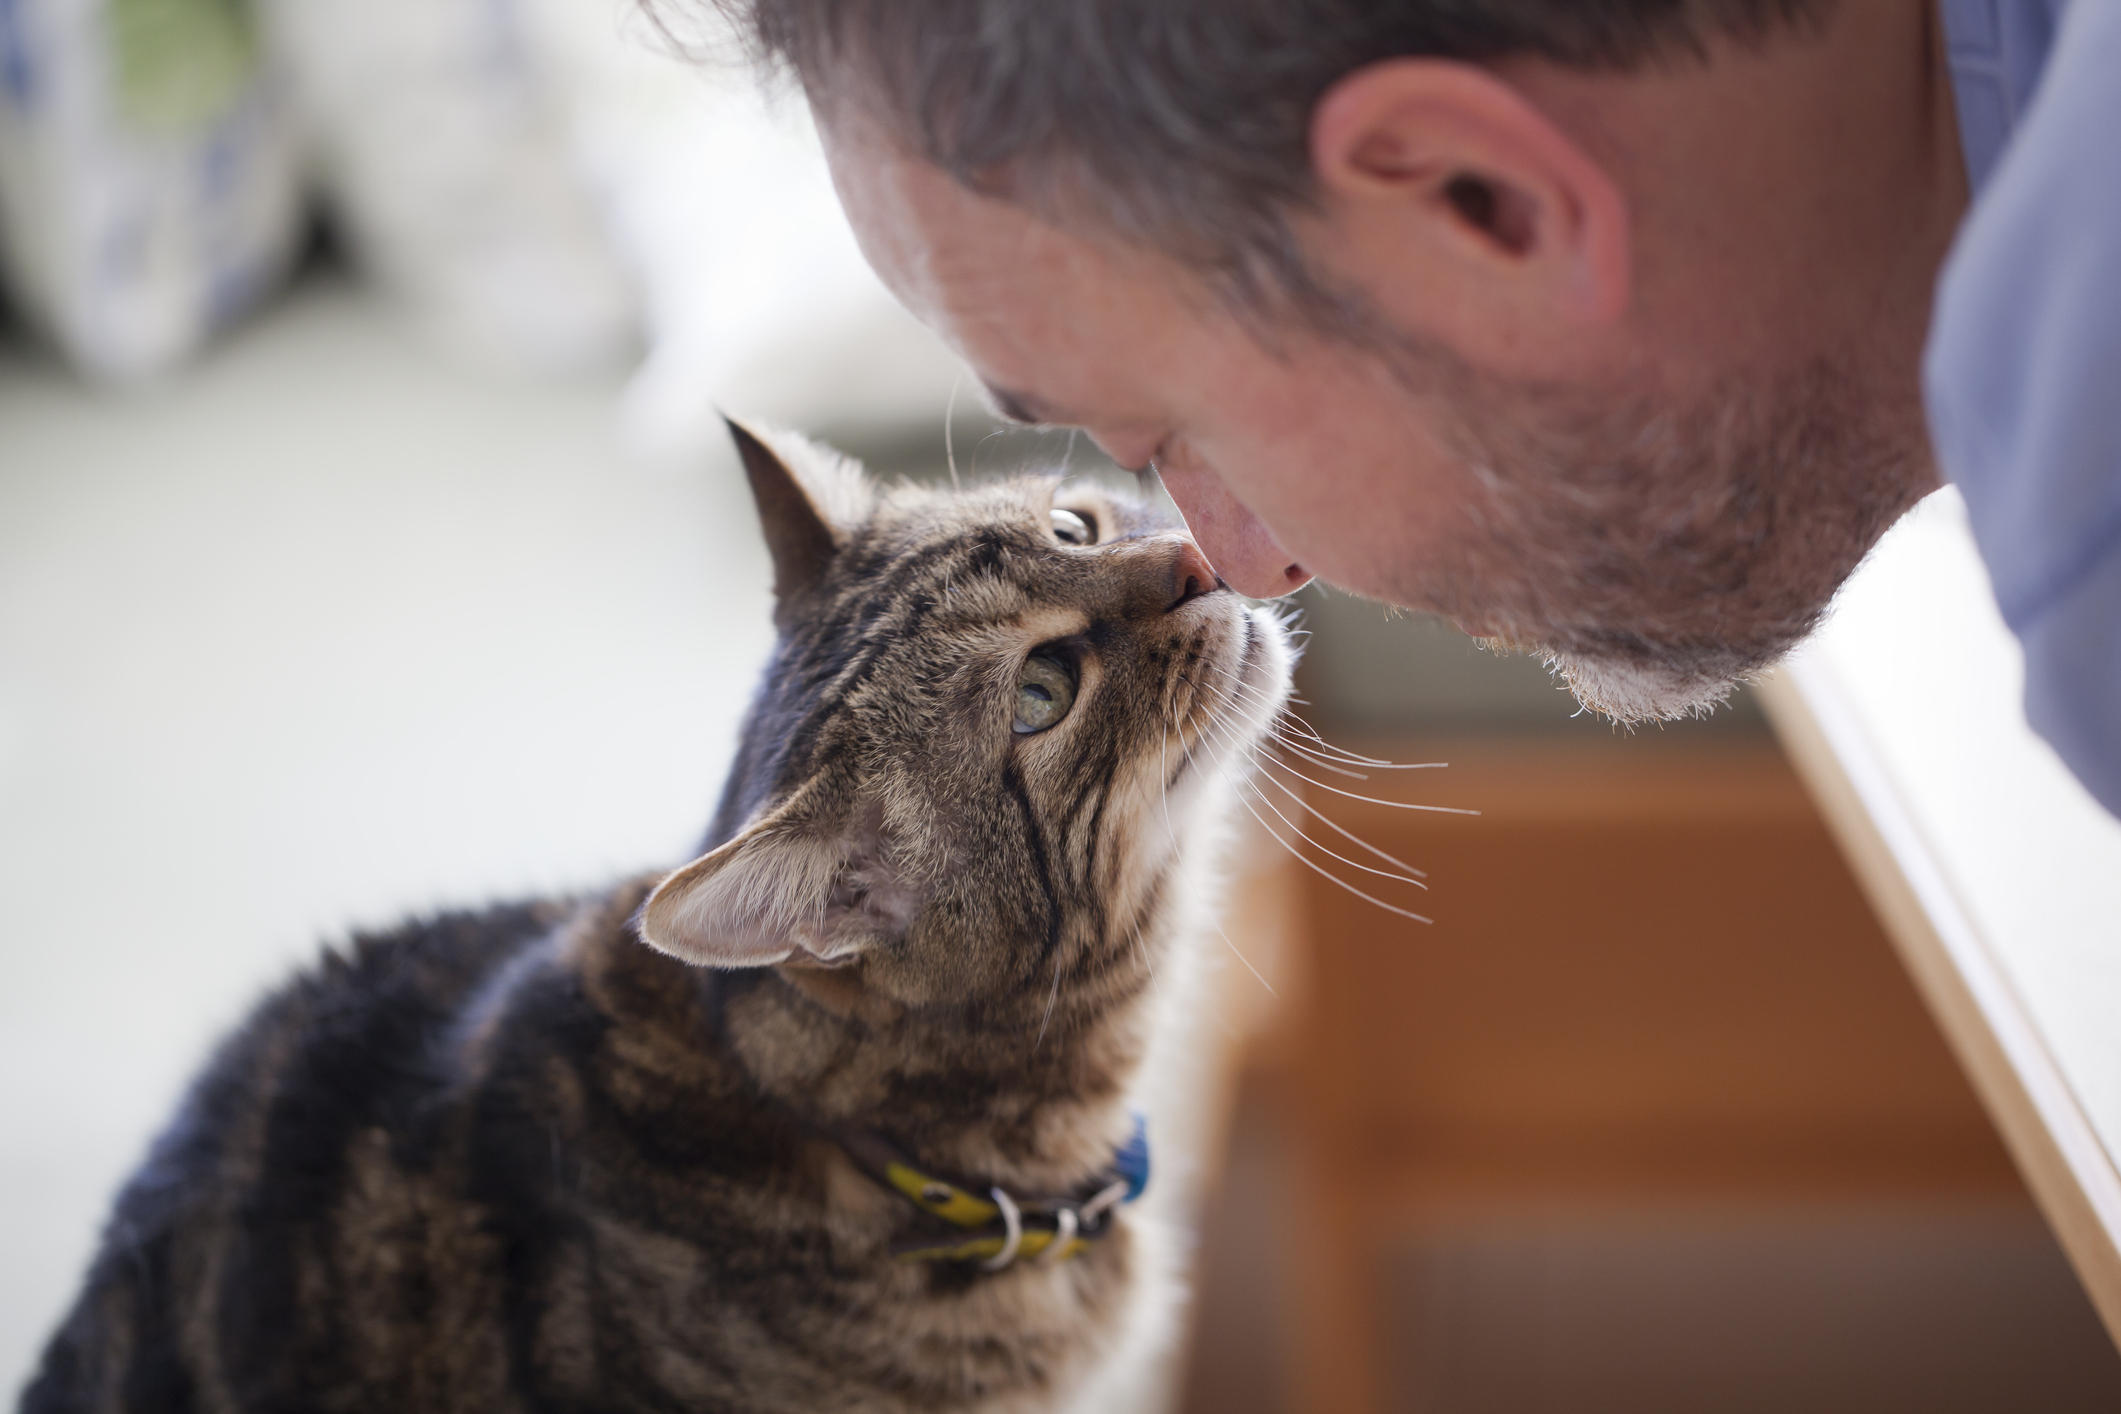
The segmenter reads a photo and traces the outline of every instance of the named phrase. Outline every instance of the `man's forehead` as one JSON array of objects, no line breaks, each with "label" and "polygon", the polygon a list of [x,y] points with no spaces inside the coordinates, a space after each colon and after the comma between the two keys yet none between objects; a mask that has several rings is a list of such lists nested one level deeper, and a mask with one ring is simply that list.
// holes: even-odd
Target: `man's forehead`
[{"label": "man's forehead", "polygon": [[1009,267],[1000,257],[1012,245],[1031,247],[1039,235],[1029,217],[1015,208],[966,190],[948,174],[892,138],[875,121],[844,113],[820,127],[829,164],[847,214],[870,259],[893,285],[953,285],[989,281]]},{"label": "man's forehead", "polygon": [[1197,360],[1174,356],[1175,345],[1196,339],[1220,308],[1201,282],[1164,256],[1116,239],[1052,223],[1008,200],[970,191],[871,121],[844,112],[819,122],[847,214],[872,265],[905,306],[967,360],[999,414],[1024,423],[1084,425],[1154,421],[1164,416],[1166,384]]},{"label": "man's forehead", "polygon": [[1099,281],[1097,254],[1013,205],[964,190],[946,174],[916,160],[902,158],[873,174],[878,199],[848,211],[859,232],[869,226],[880,250],[879,273],[924,317],[937,316],[954,325],[1006,317],[1012,322],[1050,319],[1071,305],[1078,291]]},{"label": "man's forehead", "polygon": [[870,123],[855,127],[836,124],[827,129],[827,150],[846,210],[865,254],[887,285],[908,308],[995,378],[995,402],[1005,413],[1042,421],[1053,410],[1041,406],[1028,381],[1035,367],[1090,334],[1115,284],[1127,278],[1112,254],[1091,241],[1058,229],[1009,202],[968,191],[944,172],[886,139]]}]

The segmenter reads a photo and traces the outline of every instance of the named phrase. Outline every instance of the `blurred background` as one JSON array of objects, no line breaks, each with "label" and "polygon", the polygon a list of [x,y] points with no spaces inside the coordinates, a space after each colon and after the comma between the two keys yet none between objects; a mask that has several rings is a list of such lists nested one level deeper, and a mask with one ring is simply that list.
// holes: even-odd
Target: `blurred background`
[{"label": "blurred background", "polygon": [[[0,1350],[0,1391],[19,1385],[79,1277],[112,1194],[218,1033],[320,944],[423,908],[584,887],[683,858],[709,813],[768,634],[767,566],[717,408],[802,426],[894,475],[1059,466],[1102,475],[1086,443],[995,428],[953,360],[891,302],[859,261],[798,108],[756,93],[710,29],[603,0],[8,0],[0,5]],[[1535,662],[1487,655],[1452,630],[1316,588],[1303,593],[1305,716],[1343,751],[1336,771],[1289,752],[1246,797],[1226,931],[1184,1037],[1175,1218],[1199,1226],[1189,1337],[1141,1406],[1210,1411],[2084,1410],[2121,1408],[2121,1364],[1750,699],[1706,721],[1625,736],[1582,716]],[[1361,878],[1335,825],[1427,872],[1426,893]],[[1446,768],[1373,771],[1354,756]]]}]

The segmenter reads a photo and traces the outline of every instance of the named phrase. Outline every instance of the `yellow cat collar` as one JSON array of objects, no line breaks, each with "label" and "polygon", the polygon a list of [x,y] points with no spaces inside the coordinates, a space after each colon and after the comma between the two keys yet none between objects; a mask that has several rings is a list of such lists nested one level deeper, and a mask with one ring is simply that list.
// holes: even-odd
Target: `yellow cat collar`
[{"label": "yellow cat collar", "polygon": [[927,1212],[962,1227],[979,1227],[1001,1219],[1001,1210],[995,1203],[978,1197],[952,1184],[925,1176],[903,1163],[891,1160],[884,1165],[885,1181]]},{"label": "yellow cat collar", "polygon": [[[987,1261],[996,1258],[1006,1249],[1006,1234],[974,1238],[954,1245],[910,1248],[893,1252],[895,1259],[903,1263],[946,1261]],[[1026,1229],[1019,1239],[1017,1255],[1024,1258],[1039,1257],[1050,1245],[1058,1234],[1040,1229]],[[1088,1239],[1079,1235],[1069,1238],[1068,1245],[1049,1260],[1068,1261],[1089,1247]]]},{"label": "yellow cat collar", "polygon": [[965,1231],[956,1239],[913,1238],[894,1244],[893,1255],[900,1262],[975,1261],[997,1271],[1022,1258],[1038,1258],[1047,1263],[1072,1259],[1108,1230],[1114,1209],[1137,1196],[1146,1182],[1148,1165],[1145,1127],[1137,1114],[1135,1133],[1087,1194],[1021,1200],[994,1186],[983,1196],[972,1188],[922,1171],[880,1135],[867,1131],[840,1131],[832,1136],[857,1167],[931,1216]]}]

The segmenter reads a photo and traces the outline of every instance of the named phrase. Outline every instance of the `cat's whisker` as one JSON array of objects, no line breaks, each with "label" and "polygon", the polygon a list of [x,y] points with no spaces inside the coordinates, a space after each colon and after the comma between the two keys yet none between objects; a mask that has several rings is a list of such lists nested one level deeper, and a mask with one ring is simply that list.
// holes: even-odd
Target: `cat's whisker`
[{"label": "cat's whisker", "polygon": [[1137,917],[1130,931],[1134,945],[1159,1001],[1162,1000],[1161,986],[1154,967],[1152,958],[1143,940],[1141,930],[1141,919]]},{"label": "cat's whisker", "polygon": [[1411,866],[1362,839],[1321,811],[1301,794],[1271,775],[1262,772],[1258,778],[1280,790],[1305,812],[1352,843],[1419,878],[1426,878],[1426,871]]},{"label": "cat's whisker", "polygon": [[1367,773],[1354,770],[1335,764],[1327,758],[1310,751],[1293,741],[1276,734],[1276,744],[1283,748],[1297,753],[1318,767],[1349,778],[1359,780],[1369,780]]},{"label": "cat's whisker", "polygon": [[[1298,714],[1284,706],[1269,729],[1279,741],[1324,768],[1360,779],[1367,779],[1359,772],[1347,768],[1353,766],[1386,770],[1409,770],[1438,768],[1448,763],[1396,763],[1351,752],[1329,743]],[[1202,662],[1202,666],[1226,679],[1234,691],[1261,705],[1267,705],[1268,700],[1257,687],[1217,664]],[[1302,736],[1317,747],[1307,745],[1289,733],[1291,725],[1302,730]],[[1292,697],[1287,702],[1298,701]]]},{"label": "cat's whisker", "polygon": [[[1290,856],[1346,891],[1388,912],[1425,924],[1433,923],[1433,919],[1393,905],[1371,895],[1341,879],[1283,841],[1284,848],[1289,849]],[[1256,811],[1250,811],[1264,828],[1269,828],[1269,834],[1273,833]],[[1249,812],[1251,807],[1246,803]]]},{"label": "cat's whisker", "polygon": [[[1233,957],[1242,962],[1246,972],[1251,973],[1262,988],[1266,988],[1266,993],[1279,1001],[1279,993],[1258,967],[1254,967],[1236,941],[1232,941],[1222,925],[1222,919],[1210,917],[1209,919],[1217,937],[1222,937],[1222,942]],[[1255,757],[1259,746],[1244,746],[1234,738],[1234,733],[1218,720],[1216,712],[1210,712],[1200,725],[1200,736],[1211,736],[1235,755],[1245,755],[1248,749]],[[1168,766],[1160,778],[1164,800],[1164,830],[1171,835],[1171,842],[1177,845],[1177,831],[1171,827],[1171,773]],[[1161,724],[1164,735],[1164,761],[1171,759],[1171,721],[1164,719]],[[1244,780],[1234,780],[1220,761],[1216,761],[1214,770],[1236,789],[1243,789]],[[1185,674],[1173,674],[1177,680],[1188,685],[1209,691],[1218,691],[1212,683],[1195,683]],[[1183,724],[1179,729],[1179,742],[1186,740],[1186,732]],[[1157,974],[1150,970],[1152,985]],[[1266,820],[1260,820],[1261,827],[1266,827]],[[1139,944],[1139,930],[1135,938]],[[1243,795],[1239,795],[1239,801],[1243,802]],[[1258,812],[1254,812],[1254,818],[1258,818]],[[1224,697],[1224,702],[1228,703],[1228,697]],[[1268,829],[1268,833],[1273,833],[1273,829]],[[1228,1022],[1224,1022],[1224,1026],[1228,1026]]]},{"label": "cat's whisker", "polygon": [[[1176,833],[1170,815],[1169,792],[1172,775],[1170,763],[1170,723],[1167,718],[1161,721],[1163,744],[1159,765],[1159,778],[1162,801],[1162,812],[1168,841],[1173,850],[1177,849]],[[1181,743],[1183,746],[1183,732],[1181,732]]]},{"label": "cat's whisker", "polygon": [[1339,788],[1305,775],[1284,761],[1276,761],[1280,768],[1316,787],[1357,801],[1383,807],[1433,813],[1446,813],[1473,816],[1481,814],[1479,810],[1395,801],[1366,796]]},{"label": "cat's whisker", "polygon": [[[1202,681],[1198,682],[1182,673],[1173,673],[1173,679],[1204,692],[1215,692],[1224,709],[1230,705],[1230,700],[1212,683]],[[1198,726],[1197,737],[1205,739],[1211,729],[1219,725],[1219,711],[1210,711],[1204,714]],[[1257,744],[1235,744],[1230,734],[1226,732],[1217,736],[1217,740],[1233,745],[1233,749],[1256,753]],[[1185,723],[1180,722],[1175,724],[1167,723],[1167,727],[1176,724],[1183,744]]]},{"label": "cat's whisker", "polygon": [[976,477],[979,473],[978,455],[990,442],[1006,436],[1016,428],[997,428],[983,436],[975,445],[971,461],[971,470]]},{"label": "cat's whisker", "polygon": [[[1216,731],[1219,739],[1257,765],[1264,741],[1259,739],[1243,741],[1235,723],[1225,720],[1225,716],[1236,716],[1239,699],[1227,688],[1205,681],[1197,685],[1217,698],[1218,710],[1208,713],[1202,732]],[[1240,692],[1249,691],[1249,684],[1233,679],[1234,686]],[[1212,664],[1202,664],[1228,679],[1231,675]],[[1263,698],[1258,700],[1258,705],[1267,706],[1270,702]],[[1268,731],[1272,732],[1271,722]]]},{"label": "cat's whisker", "polygon": [[1278,698],[1259,685],[1249,682],[1240,674],[1220,665],[1200,659],[1198,665],[1223,679],[1248,699],[1262,706],[1276,706],[1279,702],[1291,700],[1287,698]]},{"label": "cat's whisker", "polygon": [[[1444,769],[1449,763],[1443,762],[1395,763],[1391,762],[1365,761],[1366,770],[1385,770],[1404,771],[1411,770]],[[1277,734],[1277,740],[1320,765],[1329,764],[1330,759],[1304,746],[1300,742]]]},{"label": "cat's whisker", "polygon": [[[1233,762],[1241,758],[1251,765],[1257,765],[1260,742],[1242,738],[1234,725],[1223,721],[1219,712],[1210,712],[1204,717],[1200,730],[1204,738],[1211,737],[1230,753],[1227,760]],[[1226,710],[1231,702],[1223,695],[1220,700]],[[1201,684],[1209,690],[1220,692],[1211,684]],[[1223,771],[1225,779],[1229,779],[1227,771]]]},{"label": "cat's whisker", "polygon": [[[1329,771],[1359,780],[1369,779],[1364,773],[1345,768],[1309,749],[1287,735],[1282,726],[1283,721],[1294,721],[1300,724],[1302,720],[1284,708],[1268,730],[1275,743],[1300,753],[1307,761]],[[1259,756],[1259,743],[1252,748],[1255,759],[1278,765],[1303,779],[1310,779],[1270,754],[1263,758]],[[1250,685],[1212,664],[1203,664],[1233,681],[1234,687],[1240,692],[1248,691]],[[1234,705],[1231,693],[1212,684],[1204,683],[1200,685],[1217,692],[1226,708]],[[1399,769],[1392,763],[1381,763],[1390,768]],[[1322,740],[1312,731],[1313,740]],[[1306,731],[1311,731],[1307,724],[1302,724]],[[1357,799],[1369,799],[1361,796],[1351,796]]]},{"label": "cat's whisker", "polygon": [[1352,860],[1324,846],[1308,835],[1282,812],[1251,781],[1240,781],[1240,787],[1251,790],[1260,803],[1286,823],[1298,838],[1329,857],[1368,873],[1426,890],[1429,886],[1420,879],[1407,874],[1397,874]]},{"label": "cat's whisker", "polygon": [[[1211,918],[1211,923],[1215,928],[1215,935],[1222,938],[1222,942],[1234,957],[1245,965],[1245,971],[1252,974],[1261,987],[1266,989],[1266,993],[1277,1001],[1281,1001],[1281,992],[1277,992],[1274,984],[1266,979],[1266,973],[1262,973],[1258,968],[1251,964],[1251,959],[1247,957],[1236,941],[1232,941],[1222,925],[1220,918]],[[1275,827],[1267,823],[1257,810],[1252,810],[1248,803],[1246,803],[1243,794],[1249,783],[1243,776],[1230,776],[1230,772],[1217,764],[1217,774],[1222,774],[1222,778],[1237,792],[1237,800],[1247,810],[1251,811],[1251,817],[1260,820],[1260,827],[1275,839],[1275,843],[1294,854],[1294,846],[1290,846],[1290,842],[1275,833]],[[1207,729],[1215,729],[1215,724],[1212,720]],[[1266,798],[1263,794],[1259,801],[1266,804]],[[1267,810],[1273,810],[1273,806],[1268,803]],[[1403,880],[1412,885],[1415,880]],[[1364,865],[1354,865],[1361,870]],[[1280,810],[1275,810],[1275,814],[1281,814]],[[1290,829],[1296,829],[1295,825],[1290,825]],[[1338,859],[1338,854],[1334,854],[1334,859]],[[1377,873],[1377,869],[1372,869],[1372,873]],[[1286,821],[1288,816],[1281,816]],[[1303,831],[1296,831],[1301,836]],[[1326,850],[1331,855],[1333,850]],[[1348,864],[1354,861],[1347,861]],[[1387,876],[1388,879],[1394,876]]]},{"label": "cat's whisker", "polygon": [[944,434],[947,467],[953,491],[961,491],[960,479],[954,453],[954,408],[966,374],[961,368],[955,379],[946,403]]},{"label": "cat's whisker", "polygon": [[[1301,840],[1334,860],[1369,873],[1426,890],[1424,874],[1356,836],[1325,815],[1286,784],[1263,770],[1255,775],[1278,788],[1302,809],[1358,846],[1407,872],[1397,875],[1354,861],[1311,838],[1264,795],[1251,772],[1241,779],[1223,773],[1239,793],[1238,800],[1280,846],[1304,864],[1354,894],[1391,911],[1419,921],[1431,921],[1419,915],[1376,899],[1335,876],[1308,858],[1274,829],[1242,795],[1247,789]],[[1271,754],[1261,757],[1255,750],[1253,759],[1279,765],[1306,780],[1285,763],[1276,761]],[[1234,729],[1211,719],[1209,727],[1228,737]],[[1222,698],[1227,707],[1231,699],[1226,694]]]},{"label": "cat's whisker", "polygon": [[[1264,702],[1273,700],[1262,686],[1248,681],[1241,674],[1226,667],[1203,659],[1195,659],[1199,665],[1243,691]],[[1279,699],[1283,701],[1297,701],[1292,694]]]},{"label": "cat's whisker", "polygon": [[1300,730],[1302,736],[1322,751],[1339,760],[1368,768],[1387,769],[1399,769],[1396,764],[1382,758],[1369,757],[1335,745],[1329,742],[1301,715],[1293,711],[1285,711],[1277,723],[1277,730],[1293,727]]},{"label": "cat's whisker", "polygon": [[1270,995],[1278,1000],[1279,995],[1274,988],[1228,936],[1219,919],[1212,919],[1213,925],[1230,951]]},{"label": "cat's whisker", "polygon": [[[1231,952],[1267,991],[1272,996],[1279,998],[1273,987],[1228,936],[1219,919],[1210,918],[1217,932]],[[1166,768],[1160,776],[1163,810],[1167,833],[1175,849],[1176,839],[1169,813],[1169,772]],[[1164,759],[1168,761],[1170,722],[1166,719],[1162,724],[1164,735]],[[1156,982],[1152,967],[1150,973],[1153,986]],[[1211,716],[1208,726],[1213,728],[1214,722]],[[1137,927],[1136,940],[1139,945],[1139,932]]]},{"label": "cat's whisker", "polygon": [[1034,1042],[1034,1052],[1040,1048],[1049,1025],[1056,1004],[1061,977],[1064,948],[1056,947],[1052,982],[1037,1037]]},{"label": "cat's whisker", "polygon": [[1275,724],[1275,734],[1281,739],[1337,761],[1370,769],[1409,769],[1385,759],[1369,757],[1327,742],[1301,715],[1293,711],[1284,711]]}]

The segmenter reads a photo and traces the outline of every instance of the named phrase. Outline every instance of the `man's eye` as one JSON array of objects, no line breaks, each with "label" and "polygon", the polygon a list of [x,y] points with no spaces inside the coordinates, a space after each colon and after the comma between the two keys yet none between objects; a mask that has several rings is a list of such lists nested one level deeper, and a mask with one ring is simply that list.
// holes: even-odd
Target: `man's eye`
[{"label": "man's eye", "polygon": [[1097,539],[1094,521],[1087,515],[1073,511],[1056,508],[1051,513],[1051,524],[1054,535],[1061,543],[1071,545],[1093,545]]}]

